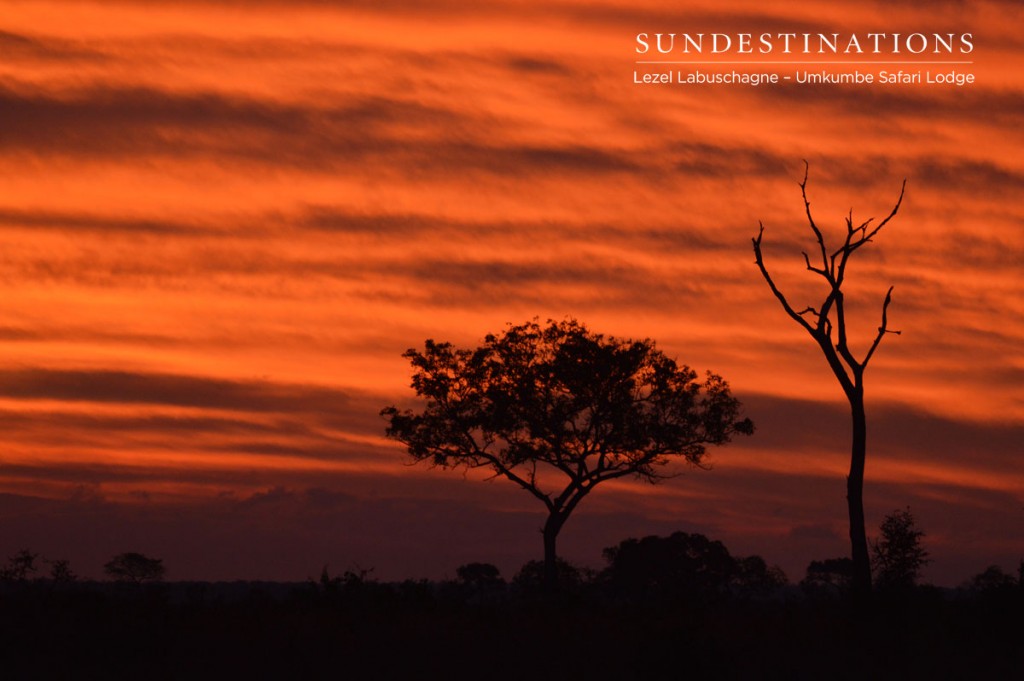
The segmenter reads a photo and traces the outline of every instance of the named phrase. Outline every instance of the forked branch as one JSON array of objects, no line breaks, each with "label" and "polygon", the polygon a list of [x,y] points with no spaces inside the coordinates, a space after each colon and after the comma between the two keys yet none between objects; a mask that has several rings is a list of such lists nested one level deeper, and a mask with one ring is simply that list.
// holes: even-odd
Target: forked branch
[{"label": "forked branch", "polygon": [[[805,207],[805,212],[810,226],[816,237],[819,247],[822,260],[822,269],[817,271],[827,278],[830,276],[826,272],[834,273],[834,263],[833,261],[831,269],[822,233],[814,221],[810,208],[810,203],[807,196],[806,187],[808,182],[809,168],[808,162],[804,159],[805,167],[805,174],[803,179],[800,184],[803,199]],[[806,252],[804,255],[808,269],[813,269],[810,265]]]},{"label": "forked branch", "polygon": [[[762,249],[764,225],[759,222],[759,234],[752,240],[756,263],[765,281],[788,315],[798,323],[819,343],[834,370],[846,367],[842,373],[857,384],[864,369],[886,333],[899,333],[888,329],[887,310],[891,300],[892,288],[887,292],[882,311],[882,323],[864,359],[859,362],[849,349],[847,341],[847,328],[842,286],[849,257],[856,250],[873,239],[897,214],[905,197],[906,179],[902,184],[900,194],[889,214],[877,224],[872,225],[874,219],[869,219],[854,227],[852,209],[845,219],[847,229],[841,247],[830,253],[823,233],[814,220],[807,192],[809,166],[805,160],[805,175],[799,184],[808,223],[817,243],[822,266],[816,266],[807,252],[802,252],[806,269],[824,278],[829,287],[829,292],[818,307],[810,305],[797,311],[777,286],[764,264]],[[833,314],[838,337],[834,346],[830,340],[833,327]],[[815,323],[808,322],[807,315],[812,316]]]},{"label": "forked branch", "polygon": [[813,327],[797,312],[791,306],[783,293],[779,290],[764,264],[761,247],[764,230],[764,226],[761,222],[758,236],[752,239],[753,247],[755,255],[755,262],[774,295],[779,301],[788,315],[802,326],[813,336],[815,335],[815,327]]}]

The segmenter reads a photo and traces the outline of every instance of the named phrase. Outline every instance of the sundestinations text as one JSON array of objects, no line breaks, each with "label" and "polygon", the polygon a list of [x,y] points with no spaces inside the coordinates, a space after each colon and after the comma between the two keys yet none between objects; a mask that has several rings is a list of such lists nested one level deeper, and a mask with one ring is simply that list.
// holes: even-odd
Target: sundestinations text
[{"label": "sundestinations text", "polygon": [[868,33],[864,34],[816,33],[762,33],[758,35],[751,33],[652,33],[643,32],[636,35],[636,54],[706,53],[713,54],[769,54],[777,52],[783,54],[905,54],[970,54],[974,49],[972,33]]}]

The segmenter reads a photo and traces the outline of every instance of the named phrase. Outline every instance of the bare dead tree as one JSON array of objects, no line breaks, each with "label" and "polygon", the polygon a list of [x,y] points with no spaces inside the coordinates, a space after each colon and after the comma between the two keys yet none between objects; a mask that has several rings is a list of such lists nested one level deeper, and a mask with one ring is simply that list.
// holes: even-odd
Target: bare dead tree
[{"label": "bare dead tree", "polygon": [[854,567],[853,586],[855,592],[865,593],[871,589],[871,568],[864,521],[863,488],[866,452],[866,419],[864,403],[864,371],[886,334],[901,332],[889,330],[887,314],[893,288],[888,289],[881,309],[881,324],[863,359],[858,360],[849,347],[844,295],[841,289],[845,279],[849,258],[857,250],[871,241],[898,212],[905,194],[906,179],[894,207],[882,221],[873,226],[871,218],[855,226],[851,210],[846,219],[846,234],[843,243],[834,251],[829,250],[824,236],[812,217],[807,191],[808,168],[805,161],[805,175],[800,185],[808,222],[817,242],[818,250],[813,259],[821,264],[812,264],[812,257],[803,252],[806,269],[824,279],[828,286],[828,293],[819,306],[809,306],[797,311],[776,285],[764,264],[762,252],[763,222],[756,238],[752,238],[755,261],[768,285],[788,315],[809,333],[819,347],[849,401],[852,419],[851,463],[847,483],[847,494],[851,544]]}]

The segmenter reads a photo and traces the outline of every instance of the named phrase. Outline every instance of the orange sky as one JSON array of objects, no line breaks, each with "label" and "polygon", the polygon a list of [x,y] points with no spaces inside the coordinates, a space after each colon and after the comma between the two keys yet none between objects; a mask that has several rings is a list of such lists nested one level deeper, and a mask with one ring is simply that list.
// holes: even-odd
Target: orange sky
[{"label": "orange sky", "polygon": [[[380,407],[412,397],[402,351],[430,337],[470,345],[509,322],[574,316],[603,334],[652,338],[679,361],[724,375],[760,429],[754,437],[712,453],[713,471],[694,471],[656,488],[620,483],[590,497],[562,534],[567,557],[597,566],[602,548],[629,536],[685,529],[718,537],[737,553],[761,553],[798,580],[807,561],[846,552],[844,482],[848,433],[841,393],[809,338],[778,307],[754,266],[749,240],[763,220],[767,264],[801,307],[815,301],[799,254],[809,243],[797,182],[810,162],[809,194],[818,223],[838,236],[851,206],[857,219],[886,215],[907,178],[907,195],[898,217],[852,261],[847,290],[862,351],[877,325],[881,298],[892,283],[891,329],[868,372],[869,444],[866,501],[870,527],[891,509],[910,505],[929,537],[933,579],[952,584],[995,562],[1010,570],[1024,554],[1024,306],[1019,273],[1023,250],[1020,8],[1016,2],[932,3],[924,10],[890,2],[831,3],[808,16],[794,3],[630,1],[497,2],[469,10],[459,2],[7,2],[0,13],[0,406],[0,553],[26,547],[71,560],[86,575],[116,551],[141,550],[164,557],[173,577],[306,577],[325,563],[375,565],[382,577],[441,576],[467,560],[496,561],[507,573],[539,552],[540,506],[512,487],[404,465],[400,448],[384,440]],[[639,32],[971,32],[974,86],[646,86],[633,84],[635,35]]]}]

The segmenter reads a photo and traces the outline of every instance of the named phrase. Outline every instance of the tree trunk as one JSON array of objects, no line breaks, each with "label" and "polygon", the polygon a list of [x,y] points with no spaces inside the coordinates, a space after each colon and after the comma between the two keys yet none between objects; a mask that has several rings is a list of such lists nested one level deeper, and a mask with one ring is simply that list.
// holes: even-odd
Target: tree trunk
[{"label": "tree trunk", "polygon": [[871,573],[866,534],[863,505],[863,488],[866,452],[866,419],[862,386],[857,386],[852,393],[848,395],[852,413],[852,445],[850,471],[847,480],[847,494],[851,545],[854,574],[852,585],[855,595],[866,595],[871,589]]},{"label": "tree trunk", "polygon": [[543,528],[544,556],[544,590],[550,594],[557,593],[559,586],[556,546],[558,534],[566,518],[561,513],[551,512]]}]

